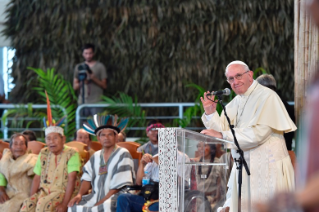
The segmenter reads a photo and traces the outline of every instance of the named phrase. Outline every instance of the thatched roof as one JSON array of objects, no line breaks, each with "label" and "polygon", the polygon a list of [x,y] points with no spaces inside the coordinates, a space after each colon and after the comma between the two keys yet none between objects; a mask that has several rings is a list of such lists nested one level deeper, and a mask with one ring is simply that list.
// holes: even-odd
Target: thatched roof
[{"label": "thatched roof", "polygon": [[[75,64],[82,61],[81,52],[81,45],[88,42],[94,43],[97,47],[97,59],[104,63],[108,69],[108,85],[107,94],[111,95],[118,91],[124,91],[131,95],[136,94],[140,102],[192,101],[195,97],[193,91],[185,87],[186,83],[193,82],[210,90],[223,88],[227,86],[224,75],[224,67],[231,61],[237,59],[245,61],[253,69],[262,67],[270,71],[276,78],[285,97],[293,99],[293,33],[293,0],[284,1],[276,0],[253,1],[249,0],[236,1],[232,0],[194,0],[174,1],[164,0],[158,1],[108,0],[92,1],[78,0],[74,1],[38,0],[12,0],[7,9],[8,19],[4,33],[12,39],[12,47],[16,49],[16,54],[13,70],[13,76],[17,85],[10,95],[14,101],[31,101],[31,90],[34,74],[25,68],[29,66],[40,68],[55,68],[71,81]],[[21,92],[29,91],[30,95],[21,96]]]}]

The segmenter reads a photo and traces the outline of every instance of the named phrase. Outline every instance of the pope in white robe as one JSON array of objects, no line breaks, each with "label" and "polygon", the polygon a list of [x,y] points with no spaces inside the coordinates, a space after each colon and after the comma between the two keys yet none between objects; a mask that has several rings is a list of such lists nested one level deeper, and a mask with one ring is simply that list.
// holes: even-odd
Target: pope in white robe
[{"label": "pope in white robe", "polygon": [[[251,175],[249,177],[243,167],[241,211],[253,211],[252,207],[254,203],[267,200],[272,197],[275,192],[294,189],[294,172],[290,158],[284,140],[283,133],[295,131],[296,127],[290,118],[281,100],[275,92],[253,80],[253,74],[245,63],[238,61],[234,61],[227,66],[225,74],[232,88],[237,95],[226,107],[226,112],[230,119],[231,123],[234,127],[236,137],[249,167]],[[234,142],[234,139],[223,111],[220,117],[216,111],[216,103],[211,102],[206,95],[208,91],[201,100],[206,113],[201,118],[207,130],[203,130],[202,133]],[[237,181],[238,177],[238,173],[235,162],[228,183],[227,199],[223,207],[217,211],[222,211],[228,206],[231,212],[238,212],[238,186]],[[234,159],[239,159],[236,145],[230,145],[232,155]]]}]

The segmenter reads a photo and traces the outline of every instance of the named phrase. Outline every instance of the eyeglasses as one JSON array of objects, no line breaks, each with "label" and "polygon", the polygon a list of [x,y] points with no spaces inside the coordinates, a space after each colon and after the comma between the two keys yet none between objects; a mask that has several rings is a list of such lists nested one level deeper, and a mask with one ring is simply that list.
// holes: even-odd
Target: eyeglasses
[{"label": "eyeglasses", "polygon": [[238,74],[233,77],[227,78],[227,82],[231,84],[232,82],[233,84],[235,77],[237,80],[241,80],[243,75],[248,72],[249,72],[249,70],[241,74]]}]

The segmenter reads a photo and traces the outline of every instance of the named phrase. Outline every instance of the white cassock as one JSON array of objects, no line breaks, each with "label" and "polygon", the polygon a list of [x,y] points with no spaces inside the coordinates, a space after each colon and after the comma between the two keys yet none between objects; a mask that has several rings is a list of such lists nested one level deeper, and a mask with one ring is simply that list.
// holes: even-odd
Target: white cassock
[{"label": "white cassock", "polygon": [[[275,192],[280,191],[289,191],[294,189],[294,171],[284,140],[283,133],[294,131],[297,129],[295,125],[290,118],[280,98],[274,91],[259,84],[256,80],[243,95],[237,95],[226,107],[226,111],[230,119],[231,124],[235,126],[234,130],[239,144],[241,148],[244,152],[244,156],[250,169],[250,178],[243,167],[242,196],[242,200],[241,207],[243,212],[252,211],[251,207],[254,203],[270,199]],[[234,141],[233,137],[229,128],[224,112],[220,116],[216,112],[208,116],[203,113],[202,120],[207,129],[213,129],[222,133],[225,140]],[[236,164],[234,164],[228,183],[227,199],[223,207],[230,207],[230,212],[237,212],[238,208],[237,193],[238,189]],[[238,158],[235,145],[230,145],[233,158]]]},{"label": "white cassock", "polygon": [[[81,180],[90,181],[92,186],[92,191],[90,194],[83,196],[81,201],[78,204],[68,208],[68,212],[100,212],[102,211],[107,212],[116,211],[116,201],[118,196],[120,192],[112,196],[106,200],[103,204],[97,206],[93,206],[106,196],[110,189],[120,189],[127,185],[132,185],[135,178],[135,175],[133,167],[133,161],[131,156],[129,152],[124,148],[118,147],[111,155],[107,162],[107,174],[99,175],[100,164],[101,160],[101,150],[94,153],[94,154],[86,164],[83,168],[83,175]],[[102,157],[103,161],[105,159]]]}]

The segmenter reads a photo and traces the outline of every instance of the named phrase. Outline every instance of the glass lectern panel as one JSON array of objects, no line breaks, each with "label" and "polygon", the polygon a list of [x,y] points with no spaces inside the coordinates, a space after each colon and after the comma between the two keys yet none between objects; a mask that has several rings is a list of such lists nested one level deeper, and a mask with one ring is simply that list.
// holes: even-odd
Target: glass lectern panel
[{"label": "glass lectern panel", "polygon": [[178,211],[189,212],[216,212],[218,207],[222,207],[226,199],[227,180],[226,177],[228,168],[228,161],[226,145],[229,141],[208,136],[192,131],[181,129],[176,129],[176,139],[178,148],[177,155],[177,205]]}]

